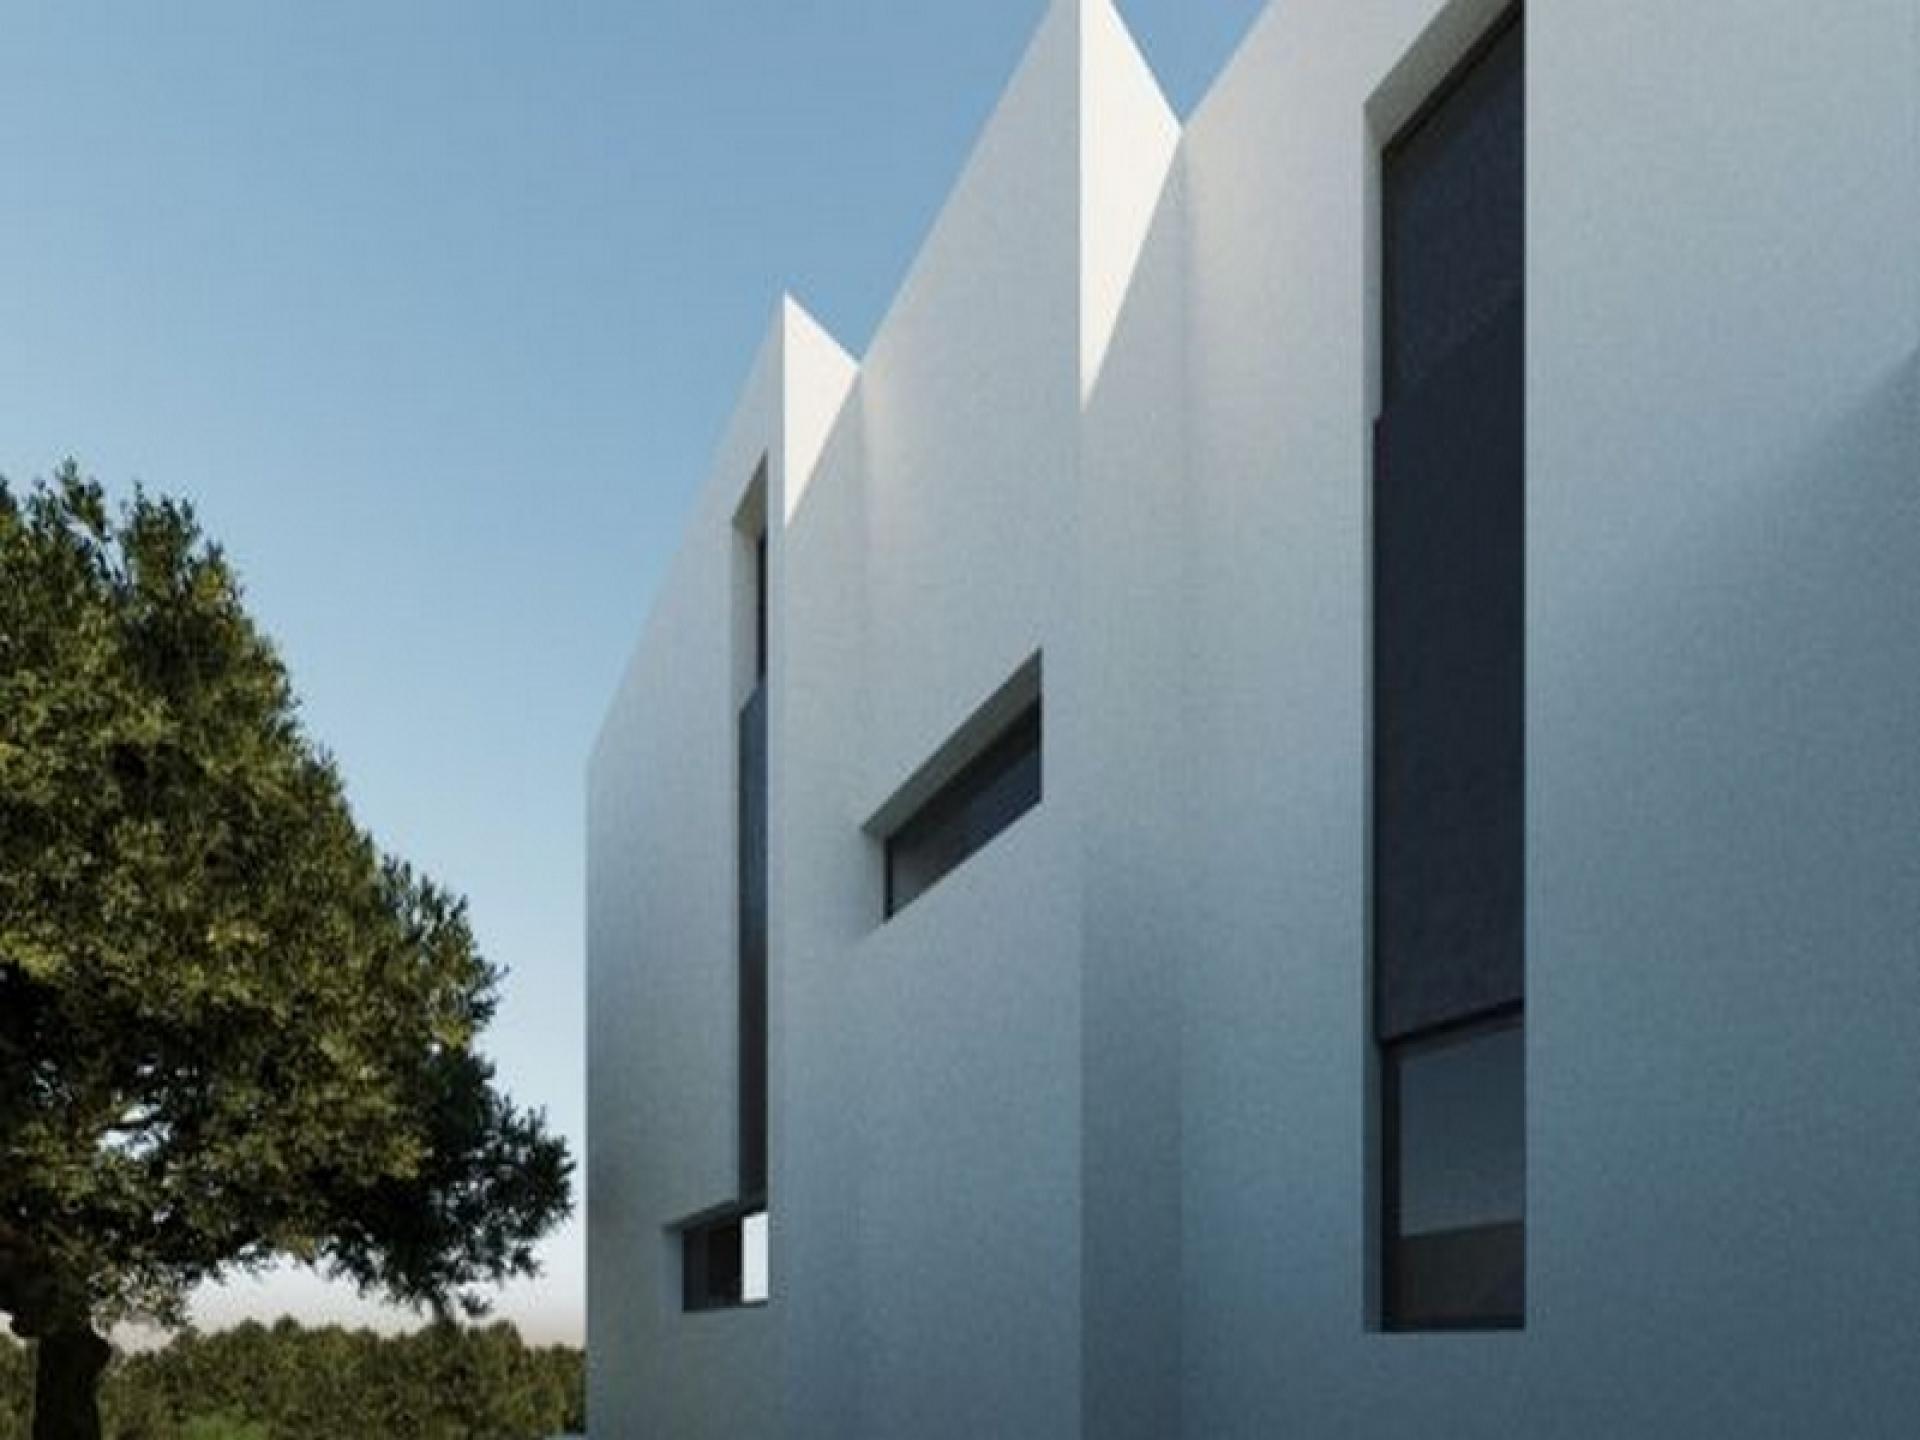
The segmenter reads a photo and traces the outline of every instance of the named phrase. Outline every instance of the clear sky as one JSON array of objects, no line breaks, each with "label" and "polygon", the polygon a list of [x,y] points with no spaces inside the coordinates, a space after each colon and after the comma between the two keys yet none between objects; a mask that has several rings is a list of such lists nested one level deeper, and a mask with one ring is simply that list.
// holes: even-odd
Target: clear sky
[{"label": "clear sky", "polygon": [[[408,0],[0,1],[0,472],[19,484],[70,455],[116,492],[135,483],[190,498],[242,571],[252,607],[288,659],[311,731],[338,757],[358,815],[381,841],[469,899],[482,947],[511,972],[489,1046],[508,1088],[583,1147],[583,775],[586,752],[718,434],[781,291],[790,290],[859,355],[1045,9],[1045,0]],[[1261,8],[1260,0],[1119,0],[1176,109],[1188,113]],[[579,1216],[544,1247],[546,1276],[506,1292],[500,1310],[542,1339],[582,1337],[585,1255]],[[251,1315],[367,1319],[379,1312],[293,1272],[201,1297],[203,1324]]]}]

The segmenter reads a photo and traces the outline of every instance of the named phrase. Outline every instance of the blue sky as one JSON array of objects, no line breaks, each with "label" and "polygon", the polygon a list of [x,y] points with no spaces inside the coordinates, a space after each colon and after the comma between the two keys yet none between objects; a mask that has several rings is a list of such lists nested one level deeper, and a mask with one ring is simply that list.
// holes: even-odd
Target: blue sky
[{"label": "blue sky", "polygon": [[[192,499],[242,571],[253,609],[289,661],[311,730],[339,759],[358,815],[386,845],[469,897],[483,948],[512,971],[489,1047],[510,1090],[582,1146],[582,774],[589,743],[777,295],[790,288],[856,355],[862,351],[1042,13],[1046,0],[631,0],[627,3],[137,3],[0,0],[0,472],[19,484],[70,455],[117,492],[136,482]],[[1261,8],[1260,0],[1120,0],[1175,108],[1187,113]],[[547,1276],[505,1294],[501,1311],[541,1337],[580,1338],[586,1257],[578,1219],[546,1245]],[[281,1273],[202,1299],[206,1324],[248,1315],[372,1319],[377,1312],[300,1275]]]}]

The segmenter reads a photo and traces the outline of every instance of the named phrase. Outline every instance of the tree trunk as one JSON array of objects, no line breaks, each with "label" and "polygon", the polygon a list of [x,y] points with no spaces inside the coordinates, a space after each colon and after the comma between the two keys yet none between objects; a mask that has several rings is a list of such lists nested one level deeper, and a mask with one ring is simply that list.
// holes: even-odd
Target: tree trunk
[{"label": "tree trunk", "polygon": [[99,1381],[111,1355],[109,1344],[87,1327],[46,1334],[38,1339],[32,1440],[101,1440],[98,1404]]}]

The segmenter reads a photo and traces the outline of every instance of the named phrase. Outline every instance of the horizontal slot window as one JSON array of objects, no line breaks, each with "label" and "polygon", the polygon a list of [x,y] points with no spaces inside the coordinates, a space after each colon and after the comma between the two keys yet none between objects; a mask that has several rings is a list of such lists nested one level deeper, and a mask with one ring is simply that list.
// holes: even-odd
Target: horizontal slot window
[{"label": "horizontal slot window", "polygon": [[891,918],[1041,801],[1041,702],[1036,695],[976,757],[967,763],[885,838],[886,887],[885,914]]}]

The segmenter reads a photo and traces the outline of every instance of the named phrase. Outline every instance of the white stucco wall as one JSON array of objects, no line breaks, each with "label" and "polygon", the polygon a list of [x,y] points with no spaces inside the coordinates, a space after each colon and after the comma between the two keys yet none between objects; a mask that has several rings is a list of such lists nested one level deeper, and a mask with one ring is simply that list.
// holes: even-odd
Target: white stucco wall
[{"label": "white stucco wall", "polygon": [[1387,1336],[1368,1332],[1370,1060],[1366,1019],[1366,505],[1374,330],[1369,233],[1376,149],[1494,5],[1292,0],[1271,10],[1187,131],[1192,258],[1190,451],[1196,550],[1210,558],[1194,594],[1204,848],[1182,1011],[1183,1367],[1186,1434],[1904,1435],[1920,1420],[1909,1276],[1920,1266],[1919,1136],[1902,1114],[1920,1079],[1908,1018],[1920,1013],[1915,841],[1920,810],[1920,433],[1916,7],[1905,3],[1532,4],[1528,32],[1528,1317],[1524,1334]]},{"label": "white stucco wall", "polygon": [[1183,1343],[1179,1317],[1181,1242],[1180,1110],[1181,986],[1192,923],[1192,862],[1199,837],[1192,800],[1197,758],[1190,745],[1199,700],[1192,690],[1193,588],[1202,560],[1193,549],[1187,471],[1186,378],[1187,236],[1184,175],[1177,168],[1162,193],[1110,351],[1086,407],[1078,531],[1079,607],[1090,696],[1066,742],[1084,757],[1088,777],[1080,846],[1084,917],[1081,955],[1083,1224],[1082,1261],[1084,1434],[1127,1440],[1177,1435]]},{"label": "white stucco wall", "polygon": [[[809,385],[804,366],[751,382],[693,528],[724,531],[760,447],[778,452],[772,627],[773,1304],[766,1311],[680,1317],[673,1294],[678,1256],[656,1240],[666,1193],[713,1190],[732,1164],[733,1049],[722,1043],[733,1005],[731,820],[730,728],[697,680],[726,624],[725,544],[690,543],[657,608],[594,765],[595,1106],[671,1111],[681,1130],[625,1125],[605,1141],[626,1158],[596,1171],[593,1194],[596,1297],[638,1284],[639,1300],[595,1299],[593,1330],[665,1352],[619,1371],[596,1339],[597,1412],[687,1435],[765,1422],[774,1392],[792,1433],[1053,1436],[1080,1431],[1081,975],[1077,746],[1049,743],[1044,803],[903,914],[881,925],[881,849],[865,822],[990,693],[1039,653],[1049,731],[1076,725],[1080,409],[1155,209],[1179,129],[1110,6],[1065,0],[1051,8],[874,341],[851,391]],[[702,844],[655,848],[661,874],[642,894],[613,898],[638,853],[691,787],[719,821]],[[678,1162],[635,1160],[643,1145],[677,1156],[692,1128],[709,1156],[646,1191],[631,1179]],[[676,1077],[688,1032],[716,1050]],[[716,1399],[731,1370],[755,1408]],[[658,1038],[663,1044],[645,1070],[619,1057]],[[672,744],[706,726],[675,777]],[[639,1220],[602,1217],[634,1198]],[[701,924],[678,917],[704,894]]]},{"label": "white stucco wall", "polygon": [[[785,514],[790,465],[811,466],[852,381],[854,365],[798,306],[782,300],[758,355],[590,761],[588,778],[589,1154],[588,1170],[590,1409],[615,1427],[688,1437],[780,1434],[780,1329],[772,1309],[682,1315],[678,1242],[665,1227],[688,1215],[738,1198],[736,716],[750,682],[750,547],[735,520],[764,462],[767,513]],[[768,525],[770,589],[784,570],[784,529]],[[770,983],[770,1033],[784,1036],[783,993]],[[775,675],[770,724],[777,729],[786,697]],[[776,1040],[770,1080],[778,1109],[780,1073]]]},{"label": "white stucco wall", "polygon": [[[795,1229],[794,1353],[818,1357],[792,1370],[794,1430],[805,1435],[1050,1436],[1081,1433],[1080,812],[1085,791],[1083,751],[1067,740],[1086,704],[1076,583],[1082,385],[1100,355],[1177,139],[1177,127],[1110,7],[1061,2],[1044,21],[864,360],[857,390],[793,520],[786,604],[794,675],[810,675],[783,740],[795,769],[832,756],[789,811],[791,844],[817,853],[792,862],[785,927],[794,1025],[788,1037],[795,1137],[817,1120],[835,1133],[818,1148],[789,1139],[786,1210]],[[881,845],[862,828],[988,696],[1039,653],[1048,738],[1043,804],[902,913],[881,925]],[[1105,282],[1083,289],[1089,245],[1099,250]]]},{"label": "white stucco wall", "polygon": [[[1544,1308],[1540,1342],[1571,1406],[1605,1409],[1627,1430],[1898,1436],[1920,1424],[1919,1324],[1905,1277],[1920,1274],[1920,1134],[1909,1098],[1920,1091],[1920,847],[1920,67],[1920,5],[1882,0],[1823,8],[1746,0],[1711,15],[1644,4],[1536,16],[1530,169],[1530,513],[1531,951],[1542,979],[1532,1041],[1535,1270]],[[1602,1391],[1606,1374],[1638,1377],[1622,1394]]]},{"label": "white stucco wall", "polygon": [[[1535,0],[1528,13],[1528,1318],[1521,1334],[1385,1335],[1373,1330],[1373,1066],[1367,1003],[1369,441],[1376,391],[1378,148],[1501,10],[1498,0],[1286,0],[1270,8],[1183,134],[1107,0],[1056,0],[859,369],[794,305],[781,306],[595,753],[590,774],[590,1329],[595,1427],[613,1434],[996,1437],[1908,1435],[1920,1424],[1911,1279],[1920,1269],[1914,1022],[1920,991],[1920,4]],[[734,511],[762,453],[771,457],[772,1305],[683,1317],[668,1221],[729,1196],[734,1179]],[[881,848],[867,822],[978,705],[1036,651],[1044,657],[1045,801],[884,925]]]}]

